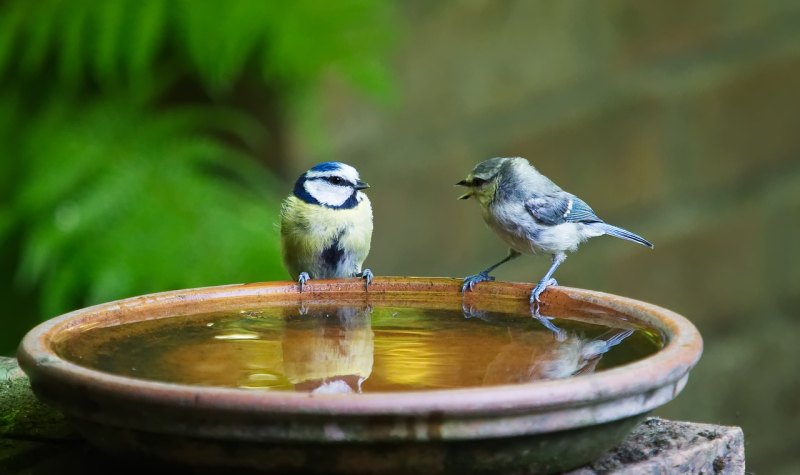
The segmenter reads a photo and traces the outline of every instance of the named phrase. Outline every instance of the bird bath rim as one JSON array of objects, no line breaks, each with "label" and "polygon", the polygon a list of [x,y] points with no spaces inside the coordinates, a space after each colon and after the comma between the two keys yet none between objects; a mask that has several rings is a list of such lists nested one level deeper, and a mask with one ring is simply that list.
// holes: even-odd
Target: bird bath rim
[{"label": "bird bath rim", "polygon": [[[426,417],[452,423],[437,437],[455,440],[537,434],[598,424],[645,413],[673,399],[686,384],[687,376],[702,354],[702,340],[696,328],[683,316],[654,305],[606,293],[563,287],[549,288],[544,295],[543,315],[568,316],[577,309],[608,322],[608,314],[624,314],[633,322],[657,329],[664,337],[664,347],[649,357],[601,372],[564,379],[508,385],[452,389],[356,394],[314,394],[295,392],[270,392],[158,382],[114,375],[83,367],[60,358],[53,349],[61,335],[100,324],[111,325],[144,319],[135,317],[159,318],[195,313],[201,304],[204,311],[237,305],[306,304],[359,301],[377,305],[411,303],[419,307],[452,307],[458,303],[495,311],[518,311],[527,307],[531,284],[487,281],[462,297],[460,291],[461,279],[437,278],[376,277],[366,293],[361,279],[311,280],[300,295],[294,282],[274,282],[239,284],[164,292],[115,301],[77,310],[42,323],[25,335],[17,355],[37,394],[77,418],[119,426],[138,424],[134,418],[76,405],[75,396],[87,391],[92,393],[91,399],[134,407],[211,414],[218,419],[246,414],[253,426],[274,416],[306,418],[313,416],[363,419],[375,416]],[[345,440],[395,440],[396,434],[379,434],[372,432],[345,434]],[[285,439],[303,441],[328,440],[315,431],[287,431]],[[410,428],[406,439],[425,440],[431,437]],[[240,430],[238,436],[249,438],[266,436]],[[186,427],[169,429],[190,435],[193,429]],[[613,318],[622,328],[632,322]],[[267,432],[266,438],[279,436],[278,432]],[[138,429],[150,429],[144,421]]]}]

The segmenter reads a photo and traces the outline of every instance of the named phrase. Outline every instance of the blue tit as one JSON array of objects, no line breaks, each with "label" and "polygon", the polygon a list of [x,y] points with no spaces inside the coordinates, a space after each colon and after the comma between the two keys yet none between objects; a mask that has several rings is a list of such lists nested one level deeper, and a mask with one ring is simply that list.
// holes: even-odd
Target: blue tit
[{"label": "blue tit", "polygon": [[511,158],[493,158],[479,163],[466,178],[455,185],[467,187],[468,192],[459,198],[464,199],[474,198],[479,204],[484,220],[503,240],[510,248],[507,257],[479,273],[465,277],[461,292],[471,290],[478,283],[495,279],[489,273],[502,264],[523,254],[549,254],[553,260],[550,268],[530,293],[530,302],[538,316],[541,295],[548,286],[558,284],[552,277],[556,269],[566,260],[566,252],[577,250],[579,245],[590,238],[606,234],[653,248],[652,244],[643,238],[627,230],[605,223],[583,200],[563,190],[539,172],[524,157]]},{"label": "blue tit", "polygon": [[284,200],[281,210],[281,240],[283,261],[286,268],[299,285],[302,293],[304,284],[310,279],[361,277],[365,279],[367,286],[371,283],[374,274],[368,269],[362,270],[362,265],[369,252],[373,227],[372,207],[368,198],[362,191],[370,186],[362,182],[356,169],[346,164],[337,162],[324,162],[315,166],[300,176],[296,182],[292,194]]}]

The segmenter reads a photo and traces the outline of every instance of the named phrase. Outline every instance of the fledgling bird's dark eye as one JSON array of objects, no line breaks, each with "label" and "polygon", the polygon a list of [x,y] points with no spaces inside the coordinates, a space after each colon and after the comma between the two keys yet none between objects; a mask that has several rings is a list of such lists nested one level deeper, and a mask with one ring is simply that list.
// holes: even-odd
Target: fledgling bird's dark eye
[{"label": "fledgling bird's dark eye", "polygon": [[486,180],[476,177],[474,179],[473,177],[472,184],[474,186],[482,186],[485,182],[486,184]]}]

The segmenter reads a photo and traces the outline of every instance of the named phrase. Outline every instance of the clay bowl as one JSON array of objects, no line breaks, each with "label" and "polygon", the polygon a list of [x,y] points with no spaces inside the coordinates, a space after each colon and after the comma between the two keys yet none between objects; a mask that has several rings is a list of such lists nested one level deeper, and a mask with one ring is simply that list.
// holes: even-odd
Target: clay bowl
[{"label": "clay bowl", "polygon": [[61,410],[92,444],[112,453],[199,466],[223,466],[280,472],[371,473],[541,473],[561,471],[583,465],[619,443],[647,413],[673,399],[682,390],[702,351],[702,339],[692,323],[669,310],[631,299],[590,291],[560,287],[548,289],[544,297],[543,314],[597,321],[622,328],[643,324],[663,333],[664,347],[650,357],[607,370],[560,380],[459,389],[353,394],[314,394],[171,384],[113,375],[79,366],[60,358],[53,349],[58,342],[88,328],[192,314],[260,306],[366,302],[374,306],[384,305],[450,309],[468,307],[499,312],[526,312],[531,284],[485,282],[462,298],[459,280],[440,278],[377,278],[366,293],[360,280],[311,281],[301,295],[291,282],[259,283],[174,291],[131,298],[75,311],[39,325],[23,339],[17,356],[38,397]]}]

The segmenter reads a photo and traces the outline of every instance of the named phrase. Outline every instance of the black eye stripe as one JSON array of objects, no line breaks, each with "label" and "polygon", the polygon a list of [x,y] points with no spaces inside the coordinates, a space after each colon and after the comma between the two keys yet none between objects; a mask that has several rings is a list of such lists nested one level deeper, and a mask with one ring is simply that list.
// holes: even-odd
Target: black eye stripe
[{"label": "black eye stripe", "polygon": [[316,176],[318,177],[307,178],[307,180],[312,181],[325,181],[334,185],[341,186],[349,186],[353,188],[354,184],[343,178],[338,176]]},{"label": "black eye stripe", "polygon": [[332,176],[330,177],[325,177],[326,181],[335,185],[344,185],[351,186],[353,185],[346,180],[338,176]]}]

